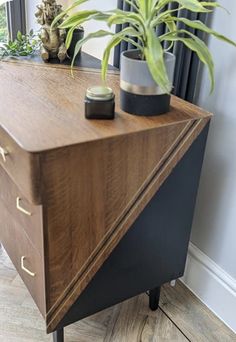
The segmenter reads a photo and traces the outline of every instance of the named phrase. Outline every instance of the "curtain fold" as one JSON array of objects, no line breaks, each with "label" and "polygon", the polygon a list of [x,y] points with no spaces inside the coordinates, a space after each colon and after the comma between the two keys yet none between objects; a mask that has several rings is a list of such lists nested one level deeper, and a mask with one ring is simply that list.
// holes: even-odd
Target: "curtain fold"
[{"label": "curtain fold", "polygon": [[[198,58],[195,53],[186,48],[181,42],[176,42],[172,48],[171,52],[175,54],[176,58],[175,76],[174,77],[173,94],[182,98],[190,102],[193,102],[196,86],[197,75],[199,70],[200,63]],[[180,10],[178,13],[178,17],[182,17],[187,18],[191,20],[200,20],[206,24],[207,19],[207,15],[203,13],[200,14],[187,11],[188,10]],[[118,69],[120,66],[120,55],[122,52],[134,47],[132,45],[125,42],[123,42],[115,48],[114,57],[114,64]],[[132,11],[131,6],[127,4],[124,0],[118,0],[117,7],[120,9],[128,11]],[[166,28],[164,24],[158,27],[157,31],[157,35],[160,35],[166,32]],[[199,38],[203,38],[203,33],[197,30],[191,29],[191,32],[198,36]],[[177,8],[178,4],[177,3],[173,3],[166,7],[168,9],[172,9]],[[128,25],[117,25],[116,32],[119,32]],[[185,28],[185,24],[179,23],[179,28]]]}]

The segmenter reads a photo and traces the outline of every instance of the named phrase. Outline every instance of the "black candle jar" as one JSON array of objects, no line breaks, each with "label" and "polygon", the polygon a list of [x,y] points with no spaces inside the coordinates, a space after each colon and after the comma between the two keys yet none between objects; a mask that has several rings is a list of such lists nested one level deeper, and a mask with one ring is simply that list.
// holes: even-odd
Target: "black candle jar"
[{"label": "black candle jar", "polygon": [[111,88],[103,86],[96,86],[87,89],[85,100],[85,117],[88,119],[102,119],[109,120],[114,119],[115,113],[115,96]]}]

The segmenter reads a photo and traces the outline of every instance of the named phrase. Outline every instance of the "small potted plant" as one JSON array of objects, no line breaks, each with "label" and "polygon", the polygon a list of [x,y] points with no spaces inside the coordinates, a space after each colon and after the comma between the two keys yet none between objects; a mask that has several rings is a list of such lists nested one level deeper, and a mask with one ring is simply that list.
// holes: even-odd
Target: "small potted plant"
[{"label": "small potted plant", "polygon": [[[218,2],[191,0],[125,0],[126,3],[133,6],[134,12],[130,12],[116,9],[107,12],[91,11],[84,14],[81,11],[70,13],[71,7],[65,11],[68,16],[61,25],[62,28],[67,28],[73,32],[73,28],[88,20],[93,19],[105,21],[110,26],[120,24],[126,24],[130,25],[118,33],[101,30],[91,33],[76,44],[74,59],[81,48],[83,44],[90,39],[110,35],[111,39],[105,49],[102,62],[102,78],[105,82],[108,66],[109,57],[112,49],[123,41],[133,44],[137,49],[124,52],[121,57],[121,108],[125,111],[132,114],[148,116],[162,114],[169,111],[170,101],[170,95],[172,88],[172,83],[174,72],[175,56],[169,52],[170,49],[176,41],[180,41],[188,48],[196,53],[199,58],[208,68],[211,82],[211,91],[214,87],[214,65],[212,57],[207,46],[204,42],[191,32],[192,29],[200,30],[226,42],[236,46],[236,43],[224,36],[214,31],[199,20],[190,20],[177,15],[178,11],[185,9],[197,13],[206,12],[212,12],[216,7],[220,7]],[[167,28],[167,32],[157,37],[156,33],[158,26],[165,24]],[[171,3],[178,3],[178,8],[171,9],[166,10],[166,6]],[[178,29],[178,23],[183,23],[186,29]],[[84,0],[74,2],[73,8],[83,2]],[[164,42],[169,44],[168,48],[164,49]],[[67,40],[67,45],[70,45],[70,35]]]},{"label": "small potted plant", "polygon": [[31,56],[37,54],[40,48],[41,43],[38,34],[34,33],[34,30],[29,30],[31,31],[27,34],[23,34],[19,31],[18,31],[16,39],[12,41],[10,40],[6,43],[2,43],[0,47],[0,58],[12,57],[17,58]]},{"label": "small potted plant", "polygon": [[[19,31],[17,32],[16,39],[12,40],[9,39],[8,42],[4,42],[0,44],[0,59],[8,57],[12,57],[16,58],[21,57],[31,56],[37,53],[40,47],[40,42],[39,35],[32,30],[34,29],[30,29],[29,33],[23,34]],[[0,0],[0,6],[9,2],[14,0]]]}]

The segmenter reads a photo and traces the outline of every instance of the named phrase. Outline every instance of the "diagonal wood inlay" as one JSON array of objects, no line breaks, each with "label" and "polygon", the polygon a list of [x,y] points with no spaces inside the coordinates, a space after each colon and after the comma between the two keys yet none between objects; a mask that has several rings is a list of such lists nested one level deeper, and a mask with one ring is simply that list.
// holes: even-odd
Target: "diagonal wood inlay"
[{"label": "diagonal wood inlay", "polygon": [[[49,180],[47,198],[49,204],[46,216],[48,220],[48,226],[53,227],[54,236],[48,235],[51,240],[48,258],[51,270],[49,282],[51,296],[48,308],[47,322],[49,332],[53,330],[70,307],[78,297],[129,228],[187,150],[206,124],[208,119],[192,120],[185,123],[164,127],[141,134],[108,140],[99,144],[92,144],[88,147],[76,148],[73,154],[68,156],[67,162],[79,164],[84,173],[75,179],[74,186],[72,193],[73,198],[71,210],[78,213],[77,222],[72,222],[70,216],[58,216],[55,221],[55,204],[59,213],[63,213],[63,207],[69,209],[70,197],[62,199],[68,184],[66,180],[71,178],[67,171],[60,170],[58,166],[52,164],[54,160],[49,153],[44,161],[47,172],[44,178]],[[60,203],[55,201],[54,190],[50,185],[55,175],[61,188]],[[65,247],[66,254],[61,253],[61,260],[57,260],[61,247],[60,240],[72,247],[68,254],[68,248]],[[68,283],[59,282],[61,272],[67,275]],[[70,228],[70,235],[68,230],[61,231],[58,219],[63,226]],[[79,198],[83,198],[83,203],[80,202]],[[81,249],[81,244],[87,247]],[[68,268],[69,262],[73,267]],[[61,177],[59,183],[57,177]]]}]

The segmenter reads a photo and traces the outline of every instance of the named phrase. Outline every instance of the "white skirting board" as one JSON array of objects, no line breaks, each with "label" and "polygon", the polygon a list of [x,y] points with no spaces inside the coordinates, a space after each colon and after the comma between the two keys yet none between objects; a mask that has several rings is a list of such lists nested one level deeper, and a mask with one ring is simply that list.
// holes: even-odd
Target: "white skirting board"
[{"label": "white skirting board", "polygon": [[234,279],[221,268],[212,260],[199,249],[194,244],[190,243],[186,266],[184,275],[181,280],[202,302],[230,328],[236,333],[236,279]]}]

